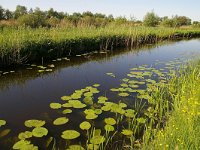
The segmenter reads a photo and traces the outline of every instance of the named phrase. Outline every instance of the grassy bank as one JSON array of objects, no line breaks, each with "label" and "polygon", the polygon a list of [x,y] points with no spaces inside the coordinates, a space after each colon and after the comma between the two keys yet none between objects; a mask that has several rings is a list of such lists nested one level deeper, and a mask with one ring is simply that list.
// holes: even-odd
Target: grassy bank
[{"label": "grassy bank", "polygon": [[200,63],[196,64],[192,64],[184,71],[180,72],[179,76],[173,76],[168,85],[164,85],[164,87],[159,89],[160,93],[165,88],[165,93],[157,96],[155,100],[159,100],[161,98],[165,95],[170,95],[171,100],[172,104],[172,111],[167,112],[166,126],[162,129],[157,128],[153,129],[153,127],[146,131],[144,137],[145,141],[143,149],[147,149],[158,150],[162,149],[169,150],[167,149],[195,150],[200,149],[200,142],[199,144],[200,138],[200,101],[199,103],[200,97],[200,86],[199,88],[200,80],[199,73],[200,73],[199,69],[200,69],[199,65]]},{"label": "grassy bank", "polygon": [[105,28],[53,28],[49,29],[45,28],[32,29],[30,28],[21,28],[17,29],[9,28],[5,28],[0,31],[0,66],[5,65],[16,64],[33,61],[41,61],[42,57],[45,60],[49,60],[70,55],[74,55],[86,53],[96,50],[113,49],[119,47],[131,47],[135,46],[139,44],[149,43],[153,43],[162,40],[178,38],[183,38],[200,37],[200,29],[184,29],[162,28],[133,27],[129,26],[108,26]]}]

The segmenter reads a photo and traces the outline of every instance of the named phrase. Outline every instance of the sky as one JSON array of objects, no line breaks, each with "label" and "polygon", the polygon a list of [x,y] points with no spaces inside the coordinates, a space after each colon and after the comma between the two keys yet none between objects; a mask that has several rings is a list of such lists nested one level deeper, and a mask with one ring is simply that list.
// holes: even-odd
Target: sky
[{"label": "sky", "polygon": [[47,10],[50,8],[54,8],[54,10],[66,12],[70,13],[70,14],[74,12],[79,12],[90,11],[94,13],[102,13],[107,15],[111,14],[116,17],[119,16],[124,16],[128,18],[133,17],[137,19],[142,20],[144,15],[148,12],[153,10],[155,13],[161,17],[165,16],[169,16],[170,17],[177,14],[178,15],[183,16],[181,15],[187,16],[193,20],[194,21],[195,20],[200,21],[200,0],[0,0],[0,5],[4,8],[10,9],[11,10],[15,10],[17,4],[18,5],[22,5],[27,7],[28,9],[38,7],[42,9],[43,10]]}]

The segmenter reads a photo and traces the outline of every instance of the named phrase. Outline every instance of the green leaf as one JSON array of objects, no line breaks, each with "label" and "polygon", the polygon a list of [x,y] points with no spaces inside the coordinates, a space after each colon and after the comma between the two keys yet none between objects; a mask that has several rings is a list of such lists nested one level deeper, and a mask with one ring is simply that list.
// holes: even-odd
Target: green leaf
[{"label": "green leaf", "polygon": [[55,120],[53,122],[54,125],[61,125],[66,124],[69,120],[69,119],[65,117],[62,117],[58,118]]},{"label": "green leaf", "polygon": [[47,135],[48,134],[48,130],[46,128],[42,127],[37,127],[33,129],[32,132],[33,136],[38,137],[42,137]]}]

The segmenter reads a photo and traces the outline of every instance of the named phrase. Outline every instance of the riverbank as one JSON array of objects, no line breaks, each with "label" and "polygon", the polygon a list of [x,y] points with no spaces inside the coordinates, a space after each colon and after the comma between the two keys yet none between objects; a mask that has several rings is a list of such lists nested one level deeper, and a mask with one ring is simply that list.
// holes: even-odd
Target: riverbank
[{"label": "riverbank", "polygon": [[[156,128],[153,131],[152,128],[145,133],[144,137],[145,141],[143,149],[149,149],[156,150],[163,149],[167,150],[174,149],[189,150],[187,149],[195,150],[200,148],[200,142],[199,144],[200,138],[199,136],[200,132],[200,101],[199,103],[200,97],[200,89],[199,85],[200,83],[199,72],[200,66],[200,62],[196,63],[190,64],[187,68],[180,72],[178,77],[174,75],[170,80],[169,85],[164,85],[165,89],[165,95],[171,95],[172,107],[172,111],[167,112],[167,119],[165,127],[160,129]],[[156,99],[162,98],[160,94]],[[159,91],[163,91],[162,87]]]},{"label": "riverbank", "polygon": [[179,38],[187,38],[200,37],[200,29],[185,29],[163,28],[131,27],[131,26],[109,26],[105,28],[67,28],[69,29],[61,28],[50,28],[52,29],[42,28],[35,29],[27,28],[18,28],[20,29],[4,28],[0,33],[0,52],[1,56],[0,61],[0,66],[8,66],[14,64],[21,64],[26,62],[47,61],[58,58],[63,57],[83,54],[98,50],[108,50],[117,48],[122,47],[132,47],[143,44],[151,44],[160,41],[167,40],[171,40]]}]

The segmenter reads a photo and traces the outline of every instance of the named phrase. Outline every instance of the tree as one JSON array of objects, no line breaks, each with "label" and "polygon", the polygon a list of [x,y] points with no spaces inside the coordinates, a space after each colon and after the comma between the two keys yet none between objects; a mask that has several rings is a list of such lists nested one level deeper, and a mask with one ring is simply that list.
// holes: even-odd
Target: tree
[{"label": "tree", "polygon": [[24,15],[27,14],[27,8],[24,6],[17,5],[16,10],[14,12],[14,17],[15,19],[19,18],[19,17]]},{"label": "tree", "polygon": [[187,25],[191,25],[191,19],[185,16],[178,16],[176,15],[173,19],[175,22],[176,26],[180,27],[181,26]]},{"label": "tree", "polygon": [[4,19],[8,20],[13,18],[13,14],[10,10],[6,9],[4,12]]},{"label": "tree", "polygon": [[4,19],[4,8],[3,10],[2,6],[0,6],[0,20]]},{"label": "tree", "polygon": [[159,23],[160,18],[152,11],[153,12],[149,12],[144,16],[143,23],[144,25],[150,27],[154,27],[158,25]]}]

